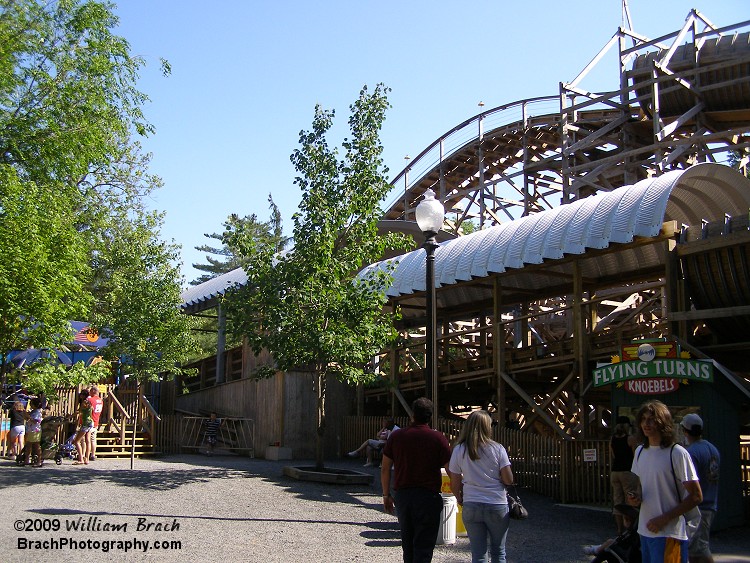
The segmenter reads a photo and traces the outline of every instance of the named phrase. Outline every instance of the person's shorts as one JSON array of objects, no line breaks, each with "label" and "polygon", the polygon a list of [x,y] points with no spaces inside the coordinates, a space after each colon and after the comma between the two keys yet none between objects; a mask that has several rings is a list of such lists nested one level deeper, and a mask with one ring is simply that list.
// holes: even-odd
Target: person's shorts
[{"label": "person's shorts", "polygon": [[23,425],[17,425],[19,426],[15,426],[10,429],[10,436],[11,440],[15,440],[19,435],[21,435],[25,434],[25,426]]},{"label": "person's shorts", "polygon": [[92,432],[93,426],[89,425],[83,425],[78,429],[78,433],[82,433],[84,434]]},{"label": "person's shorts", "polygon": [[711,554],[709,546],[709,539],[711,526],[715,516],[715,511],[700,509],[701,515],[701,521],[697,530],[691,539],[689,545],[689,556],[710,558]]},{"label": "person's shorts", "polygon": [[675,539],[670,537],[649,537],[640,535],[641,543],[642,560],[646,563],[688,563],[688,541]]},{"label": "person's shorts", "polygon": [[[638,477],[630,471],[612,471],[610,475],[610,479],[612,487],[613,506],[620,504],[626,504],[626,498],[627,492],[637,490],[638,486]],[[613,510],[613,514],[619,514],[619,511]]]},{"label": "person's shorts", "polygon": [[208,445],[215,445],[217,442],[217,437],[215,436],[208,436],[206,437]]},{"label": "person's shorts", "polygon": [[39,443],[41,440],[41,431],[37,432],[27,432],[26,435],[26,442],[29,443]]}]

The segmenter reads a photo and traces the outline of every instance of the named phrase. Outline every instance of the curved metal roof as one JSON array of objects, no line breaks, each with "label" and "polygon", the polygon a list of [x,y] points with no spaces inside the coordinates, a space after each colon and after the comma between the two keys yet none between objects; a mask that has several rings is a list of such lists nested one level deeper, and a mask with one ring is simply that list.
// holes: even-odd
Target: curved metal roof
[{"label": "curved metal roof", "polygon": [[242,268],[238,268],[211,279],[201,284],[186,289],[181,295],[183,302],[181,308],[190,312],[196,312],[217,304],[212,302],[218,297],[222,295],[231,287],[237,285],[241,286],[247,284],[247,276]]},{"label": "curved metal roof", "polygon": [[[715,221],[729,215],[747,214],[750,207],[750,181],[726,166],[704,163],[649,179],[528,216],[443,243],[435,252],[435,277],[436,287],[453,285],[465,281],[511,270],[522,270],[527,264],[550,262],[544,273],[527,274],[520,271],[507,286],[533,291],[559,283],[559,274],[568,275],[571,269],[554,263],[568,255],[583,255],[590,249],[604,249],[615,243],[631,243],[638,237],[657,237],[665,221],[675,221],[679,224],[696,225],[702,220]],[[657,266],[664,263],[664,249],[657,244],[631,249],[627,252],[601,255],[595,260],[584,260],[583,277],[617,276],[621,272]],[[425,291],[425,256],[422,248],[392,259],[397,262],[393,283],[387,294],[392,297]],[[456,305],[478,297],[469,295],[474,290],[466,288],[463,296],[446,294],[438,297],[439,306]],[[381,262],[364,269],[360,275],[385,263]]]},{"label": "curved metal roof", "polygon": [[[200,284],[190,287],[181,293],[182,303],[180,309],[189,314],[194,314],[217,306],[219,297],[223,295],[230,287],[247,285],[247,275],[242,268],[237,268]],[[383,234],[389,232],[399,232],[420,238],[422,235],[415,221],[395,220],[380,220],[377,225],[378,233]],[[444,232],[440,232],[437,237],[439,242],[456,238],[455,234]],[[392,254],[386,254],[386,257],[391,258]],[[285,249],[282,253],[290,252]]]}]

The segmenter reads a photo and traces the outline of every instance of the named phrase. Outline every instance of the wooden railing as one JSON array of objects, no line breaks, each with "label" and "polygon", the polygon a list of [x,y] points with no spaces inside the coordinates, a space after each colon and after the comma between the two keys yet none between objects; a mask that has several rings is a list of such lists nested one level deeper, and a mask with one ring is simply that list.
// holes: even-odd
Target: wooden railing
[{"label": "wooden railing", "polygon": [[138,419],[141,427],[143,431],[148,433],[152,438],[152,444],[156,427],[156,423],[160,421],[160,417],[146,397],[140,392],[138,400],[138,404],[140,408]]},{"label": "wooden railing", "polygon": [[126,425],[130,420],[130,416],[127,412],[114,393],[109,393],[106,398],[107,406],[107,417],[105,427],[105,431],[112,431],[113,428],[119,435],[119,440],[121,445],[125,445],[125,435]]},{"label": "wooden railing", "polygon": [[183,425],[182,419],[184,415],[176,414],[170,415],[161,415],[161,420],[152,436],[155,444],[158,444],[158,451],[162,454],[178,454],[182,452],[181,448]]},{"label": "wooden railing", "polygon": [[[254,420],[245,418],[221,418],[221,424],[218,431],[216,448],[222,450],[254,457]],[[205,438],[205,423],[208,419],[204,417],[186,416],[182,418],[181,446],[181,450],[204,451],[207,445]]]}]

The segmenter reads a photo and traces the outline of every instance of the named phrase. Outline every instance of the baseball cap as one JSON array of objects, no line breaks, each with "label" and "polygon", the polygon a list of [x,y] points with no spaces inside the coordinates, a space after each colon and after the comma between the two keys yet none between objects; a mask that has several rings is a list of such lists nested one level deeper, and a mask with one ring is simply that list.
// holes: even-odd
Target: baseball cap
[{"label": "baseball cap", "polygon": [[681,423],[680,421],[681,426],[687,430],[692,434],[699,434],[703,427],[703,422],[701,418],[697,414],[693,413],[689,413],[683,417]]}]

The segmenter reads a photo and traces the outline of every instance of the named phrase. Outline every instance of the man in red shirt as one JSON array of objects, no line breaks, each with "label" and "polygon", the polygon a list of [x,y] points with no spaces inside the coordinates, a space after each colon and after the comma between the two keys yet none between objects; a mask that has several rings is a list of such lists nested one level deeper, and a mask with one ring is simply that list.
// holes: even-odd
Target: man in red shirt
[{"label": "man in red shirt", "polygon": [[[441,467],[446,469],[451,456],[449,443],[443,434],[430,428],[428,424],[432,417],[433,405],[429,399],[422,397],[412,403],[412,422],[408,427],[392,432],[383,450],[381,474],[384,508],[387,513],[393,513],[395,502],[401,533],[404,563],[427,563],[431,561],[439,529],[443,503],[440,492],[442,483]],[[392,465],[394,469],[394,482],[395,500],[390,494]]]},{"label": "man in red shirt", "polygon": [[93,428],[90,433],[91,437],[91,451],[90,460],[96,460],[96,440],[100,416],[103,408],[103,402],[99,394],[98,386],[92,386],[89,391],[89,396],[87,400],[91,405],[92,409]]}]

